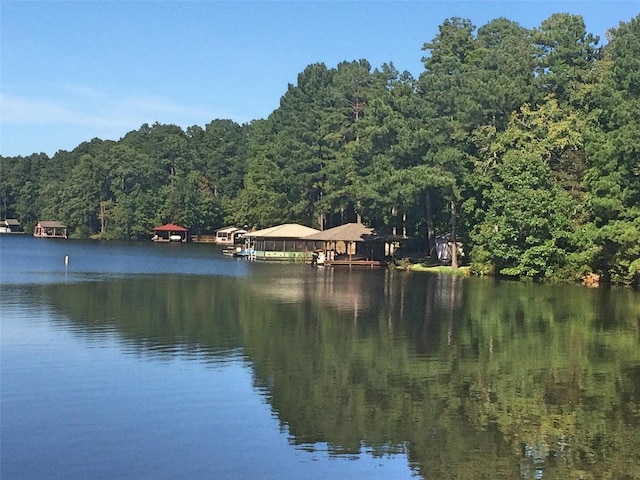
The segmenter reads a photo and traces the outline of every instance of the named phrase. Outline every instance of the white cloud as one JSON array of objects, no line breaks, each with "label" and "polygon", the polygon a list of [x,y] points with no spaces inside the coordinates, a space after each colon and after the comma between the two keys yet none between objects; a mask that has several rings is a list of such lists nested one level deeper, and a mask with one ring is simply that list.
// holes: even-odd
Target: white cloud
[{"label": "white cloud", "polygon": [[165,99],[151,96],[136,96],[113,99],[86,90],[83,94],[76,90],[77,95],[69,97],[64,101],[55,101],[4,95],[0,95],[0,118],[3,125],[45,125],[49,124],[79,126],[87,128],[125,129],[136,128],[143,124],[157,121],[180,124],[185,123],[190,125],[206,122],[214,118],[210,109],[198,106],[181,105]]},{"label": "white cloud", "polygon": [[76,112],[61,105],[54,102],[28,99],[0,94],[0,119],[3,125],[28,124],[42,125],[52,123],[57,123],[76,124],[81,121]]},{"label": "white cloud", "polygon": [[[144,94],[139,95],[107,93],[94,88],[81,85],[66,85],[62,87],[49,85],[47,91],[30,94],[11,92],[0,94],[0,146],[2,155],[26,155],[36,151],[51,154],[59,149],[71,149],[83,142],[96,138],[117,140],[132,130],[136,130],[143,124],[161,123],[178,125],[184,128],[194,125],[203,125],[217,118],[235,119],[233,114],[223,108],[214,108],[201,104],[195,105],[196,98],[185,104],[165,97]],[[212,102],[227,100],[212,98]],[[6,92],[7,86],[2,85]]]}]

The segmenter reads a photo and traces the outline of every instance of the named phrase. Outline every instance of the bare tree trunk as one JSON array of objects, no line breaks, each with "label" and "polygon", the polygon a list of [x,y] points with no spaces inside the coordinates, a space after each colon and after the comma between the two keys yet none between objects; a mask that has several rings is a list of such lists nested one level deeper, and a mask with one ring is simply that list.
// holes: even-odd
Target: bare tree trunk
[{"label": "bare tree trunk", "polygon": [[319,225],[319,228],[322,232],[325,228],[326,221],[325,217],[325,214],[326,213],[322,212],[318,214],[318,216],[317,220]]},{"label": "bare tree trunk", "polygon": [[451,231],[452,241],[451,262],[451,266],[454,270],[458,268],[457,252],[457,243],[456,220],[456,207],[455,200],[451,200]]},{"label": "bare tree trunk", "polygon": [[99,212],[100,228],[100,233],[103,234],[107,231],[108,220],[110,216],[110,205],[108,201],[101,201],[99,206],[100,210]]},{"label": "bare tree trunk", "polygon": [[407,236],[407,216],[406,212],[407,211],[403,212],[402,221],[402,234],[405,239]]},{"label": "bare tree trunk", "polygon": [[394,235],[395,237],[397,230],[396,224],[396,220],[397,210],[396,205],[393,205],[392,207],[391,216],[393,220],[392,221],[392,235]]},{"label": "bare tree trunk", "polygon": [[437,256],[436,249],[435,240],[435,236],[433,220],[433,216],[431,196],[428,190],[425,195],[425,212],[427,232],[428,246],[428,256],[433,260],[435,260]]}]

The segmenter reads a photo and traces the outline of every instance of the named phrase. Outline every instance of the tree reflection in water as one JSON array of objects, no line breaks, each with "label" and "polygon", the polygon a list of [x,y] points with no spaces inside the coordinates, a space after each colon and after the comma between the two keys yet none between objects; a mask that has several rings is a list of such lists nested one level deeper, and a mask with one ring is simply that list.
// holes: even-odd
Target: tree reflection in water
[{"label": "tree reflection in water", "polygon": [[267,270],[248,279],[202,277],[140,278],[34,287],[34,292],[76,323],[76,330],[85,336],[100,328],[114,328],[122,339],[150,357],[160,351],[221,357],[240,348],[253,365],[256,387],[263,391],[293,444],[309,450],[326,444],[333,455],[357,454],[364,449],[380,456],[396,452],[406,452],[413,468],[426,479],[501,478],[640,478],[640,343],[638,294],[630,291],[595,291],[572,286],[546,286],[385,271],[367,272],[313,269]]}]

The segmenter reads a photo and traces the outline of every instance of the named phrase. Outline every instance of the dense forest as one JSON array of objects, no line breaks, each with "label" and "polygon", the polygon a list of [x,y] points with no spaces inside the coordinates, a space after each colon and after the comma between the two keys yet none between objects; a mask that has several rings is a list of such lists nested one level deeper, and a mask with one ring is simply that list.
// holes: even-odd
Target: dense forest
[{"label": "dense forest", "polygon": [[148,239],[152,227],[165,221],[181,224],[194,233],[208,233],[229,223],[259,228],[292,221],[322,229],[358,219],[384,233],[406,234],[425,256],[433,252],[435,236],[445,234],[462,240],[473,272],[521,278],[571,281],[592,272],[613,283],[639,285],[640,276],[640,16],[611,28],[605,45],[587,30],[580,15],[554,14],[532,30],[502,17],[478,28],[465,18],[445,19],[434,39],[424,45],[423,69],[418,78],[395,69],[392,63],[373,68],[366,60],[344,61],[332,69],[321,63],[309,65],[287,89],[271,116],[242,125],[220,118],[204,126],[144,125],[117,141],[93,139],[70,151],[59,151],[51,158],[43,153],[22,157],[1,157],[0,217],[18,218],[27,231],[38,220],[64,221],[76,238]]}]

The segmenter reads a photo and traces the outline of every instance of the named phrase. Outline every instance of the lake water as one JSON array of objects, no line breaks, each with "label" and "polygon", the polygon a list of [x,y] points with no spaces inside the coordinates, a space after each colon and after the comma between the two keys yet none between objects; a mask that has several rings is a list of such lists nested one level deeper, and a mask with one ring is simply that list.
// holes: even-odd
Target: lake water
[{"label": "lake water", "polygon": [[527,284],[394,271],[325,269],[296,264],[277,265],[227,258],[213,245],[82,242],[0,235],[1,397],[0,479],[407,479],[640,479],[640,294],[630,291]]}]

